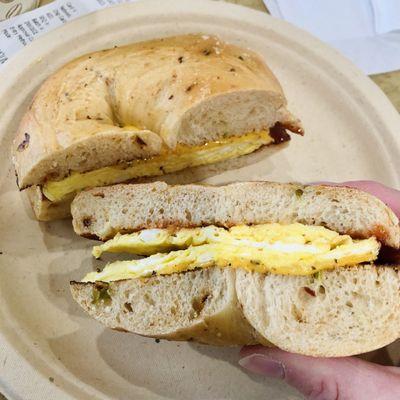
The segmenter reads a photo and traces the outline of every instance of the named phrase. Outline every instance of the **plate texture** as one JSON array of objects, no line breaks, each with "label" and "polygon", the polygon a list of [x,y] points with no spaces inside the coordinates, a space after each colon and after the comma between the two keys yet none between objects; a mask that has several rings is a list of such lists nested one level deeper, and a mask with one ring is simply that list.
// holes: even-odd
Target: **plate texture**
[{"label": "plate texture", "polygon": [[69,220],[40,224],[33,220],[25,199],[16,190],[9,152],[13,135],[19,120],[41,82],[65,62],[89,51],[156,37],[190,32],[219,35],[223,39],[257,51],[262,55],[280,80],[289,101],[289,107],[304,122],[306,137],[293,139],[290,146],[250,165],[207,178],[211,184],[235,180],[260,180],[297,181],[374,179],[396,187],[400,186],[400,118],[382,92],[347,60],[309,35],[286,23],[250,9],[214,1],[149,1],[123,5],[81,18],[37,40],[14,58],[2,72],[0,83],[0,203],[0,376],[1,390],[11,399],[273,399],[299,399],[297,395],[282,384],[246,374],[237,367],[238,348],[222,349],[193,344],[160,342],[107,330],[83,314],[69,294],[68,281],[78,279],[94,265],[90,253],[91,242],[74,236]]}]

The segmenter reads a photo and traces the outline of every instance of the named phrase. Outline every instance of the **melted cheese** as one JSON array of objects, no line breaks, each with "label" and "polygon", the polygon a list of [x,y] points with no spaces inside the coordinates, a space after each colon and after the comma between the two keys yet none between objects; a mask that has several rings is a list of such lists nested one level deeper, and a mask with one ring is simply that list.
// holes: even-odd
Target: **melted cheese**
[{"label": "melted cheese", "polygon": [[341,267],[354,266],[360,263],[371,262],[377,258],[380,246],[376,239],[354,240],[349,235],[342,235],[323,227],[294,224],[286,225],[272,224],[251,226],[235,226],[228,230],[212,226],[174,231],[163,229],[153,229],[126,235],[118,235],[113,239],[93,249],[93,253],[97,258],[104,252],[127,252],[151,256],[138,260],[118,261],[107,265],[102,272],[89,273],[83,281],[110,281],[143,277],[147,277],[153,274],[169,274],[212,266],[238,268],[256,272],[295,275],[309,275],[319,271]]},{"label": "melted cheese", "polygon": [[157,176],[182,170],[191,167],[215,163],[234,158],[251,153],[263,146],[270,144],[273,140],[267,131],[262,131],[257,133],[250,133],[237,137],[230,137],[214,142],[210,142],[200,146],[194,146],[178,145],[173,151],[165,150],[160,155],[141,160],[137,160],[124,164],[106,167],[83,173],[74,172],[65,179],[58,181],[49,181],[43,186],[42,190],[47,199],[53,202],[58,202],[72,194],[87,188],[115,184],[142,177]]}]

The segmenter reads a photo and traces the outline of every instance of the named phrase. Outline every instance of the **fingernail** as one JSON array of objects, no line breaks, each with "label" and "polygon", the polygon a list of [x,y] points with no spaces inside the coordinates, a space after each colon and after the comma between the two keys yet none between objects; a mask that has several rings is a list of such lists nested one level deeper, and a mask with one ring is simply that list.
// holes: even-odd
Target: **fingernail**
[{"label": "fingernail", "polygon": [[243,358],[239,360],[239,365],[244,368],[252,372],[270,377],[283,379],[285,375],[284,365],[280,362],[272,359],[262,354],[253,354]]}]

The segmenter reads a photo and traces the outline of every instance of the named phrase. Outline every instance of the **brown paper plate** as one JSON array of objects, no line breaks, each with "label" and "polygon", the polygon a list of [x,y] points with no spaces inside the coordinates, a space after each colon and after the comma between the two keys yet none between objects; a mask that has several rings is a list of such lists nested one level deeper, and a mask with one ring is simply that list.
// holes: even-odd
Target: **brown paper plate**
[{"label": "brown paper plate", "polygon": [[93,14],[72,22],[34,42],[11,60],[1,72],[0,87],[0,236],[0,377],[1,389],[11,399],[299,399],[297,395],[283,384],[244,373],[237,365],[238,348],[224,349],[193,344],[161,342],[108,330],[86,316],[71,299],[68,284],[71,279],[79,279],[94,266],[90,253],[91,242],[75,236],[69,220],[50,223],[39,223],[33,220],[25,199],[17,191],[9,154],[12,138],[20,118],[40,83],[52,72],[69,60],[90,51],[161,36],[191,32],[220,35],[223,39],[259,51],[280,80],[289,101],[289,108],[303,120],[307,136],[294,138],[288,147],[250,165],[210,177],[207,182],[217,183],[235,180],[261,180],[297,181],[374,179],[396,187],[400,187],[400,118],[382,92],[366,77],[338,53],[302,31],[262,13],[238,6],[212,1],[177,1],[163,0],[127,4]]}]

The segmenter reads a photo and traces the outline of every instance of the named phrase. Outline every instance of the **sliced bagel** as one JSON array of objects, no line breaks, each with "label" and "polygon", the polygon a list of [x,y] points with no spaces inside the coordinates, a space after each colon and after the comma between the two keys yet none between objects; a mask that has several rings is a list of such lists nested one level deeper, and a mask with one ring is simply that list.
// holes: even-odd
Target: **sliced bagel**
[{"label": "sliced bagel", "polygon": [[361,191],[344,187],[312,186],[266,182],[246,182],[217,187],[197,185],[173,186],[159,182],[139,185],[120,185],[83,191],[72,203],[73,226],[80,235],[112,239],[93,248],[92,255],[98,259],[106,253],[128,253],[146,257],[110,262],[101,270],[89,273],[79,282],[71,282],[71,290],[76,301],[92,316],[108,326],[148,336],[173,340],[193,340],[218,345],[271,344],[288,351],[315,356],[346,356],[374,350],[396,340],[400,332],[400,276],[398,263],[400,228],[398,219],[386,205],[373,196]]},{"label": "sliced bagel", "polygon": [[[181,162],[177,159],[169,169],[171,173],[191,166],[208,164],[250,153],[263,146],[288,140],[285,128],[302,134],[300,122],[287,111],[285,97],[278,81],[261,57],[249,50],[225,43],[213,36],[185,35],[132,44],[84,55],[61,68],[45,81],[35,96],[20,124],[13,146],[13,158],[20,189],[37,185],[41,187],[54,182],[60,182],[74,174],[83,174],[107,167],[125,168],[130,163],[157,157],[171,158],[171,154],[185,154],[211,143],[222,146],[224,139],[260,134],[258,143],[249,138],[254,147],[240,146],[224,156],[222,151],[201,161]],[[105,179],[103,171],[93,180],[84,182],[84,188],[121,182],[129,179],[118,179],[118,169],[117,176]],[[165,173],[161,163],[159,168],[142,172],[137,176],[131,171],[131,179]],[[44,192],[48,200],[55,202],[64,201],[47,188]],[[231,149],[237,142],[230,142]],[[83,189],[78,184],[76,191]]]}]

